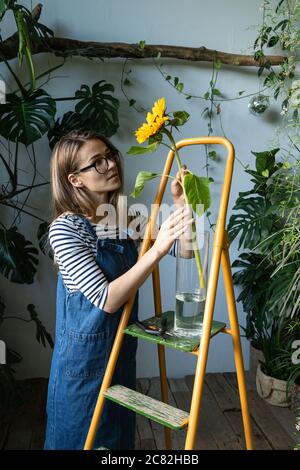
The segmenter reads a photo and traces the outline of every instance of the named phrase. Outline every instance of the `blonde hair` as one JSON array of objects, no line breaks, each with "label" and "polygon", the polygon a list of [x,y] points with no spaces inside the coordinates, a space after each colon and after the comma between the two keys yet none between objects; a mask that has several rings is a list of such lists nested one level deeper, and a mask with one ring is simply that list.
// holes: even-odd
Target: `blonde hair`
[{"label": "blonde hair", "polygon": [[89,195],[89,191],[84,187],[74,187],[68,179],[68,175],[77,171],[79,162],[78,156],[78,152],[85,142],[94,139],[98,139],[105,143],[109,149],[115,153],[116,157],[116,163],[121,183],[120,187],[116,190],[108,193],[108,203],[113,205],[118,214],[120,197],[123,192],[124,179],[122,162],[123,158],[118,149],[112,144],[108,138],[94,131],[86,131],[74,130],[62,137],[56,144],[53,150],[50,164],[51,182],[52,208],[52,221],[64,213],[80,213],[88,217],[94,217],[97,208],[94,205]]}]

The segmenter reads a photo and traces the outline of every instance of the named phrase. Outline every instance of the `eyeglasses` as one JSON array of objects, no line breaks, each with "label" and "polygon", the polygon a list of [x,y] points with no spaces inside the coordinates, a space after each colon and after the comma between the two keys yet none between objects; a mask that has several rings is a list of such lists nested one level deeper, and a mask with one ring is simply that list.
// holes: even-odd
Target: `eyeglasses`
[{"label": "eyeglasses", "polygon": [[76,174],[90,170],[91,168],[95,168],[95,169],[99,174],[103,174],[107,172],[109,166],[108,161],[108,160],[112,161],[116,161],[117,159],[117,152],[112,150],[111,150],[104,156],[102,156],[97,159],[94,163],[76,171],[76,172],[73,173]]}]

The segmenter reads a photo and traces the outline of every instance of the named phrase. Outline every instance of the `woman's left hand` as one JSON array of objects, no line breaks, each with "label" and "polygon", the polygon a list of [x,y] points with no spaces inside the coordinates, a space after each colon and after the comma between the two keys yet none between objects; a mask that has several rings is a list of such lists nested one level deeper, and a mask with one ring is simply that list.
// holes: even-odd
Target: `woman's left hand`
[{"label": "woman's left hand", "polygon": [[173,197],[173,201],[176,206],[182,206],[185,204],[185,200],[182,186],[181,185],[184,175],[188,174],[189,172],[186,165],[182,165],[181,170],[177,172],[176,177],[176,179],[173,179],[171,185],[171,193]]}]

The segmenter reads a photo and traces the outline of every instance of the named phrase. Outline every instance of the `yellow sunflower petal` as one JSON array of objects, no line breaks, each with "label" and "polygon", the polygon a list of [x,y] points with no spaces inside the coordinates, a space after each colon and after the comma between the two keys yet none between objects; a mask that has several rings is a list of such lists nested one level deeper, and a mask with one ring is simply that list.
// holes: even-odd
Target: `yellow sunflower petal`
[{"label": "yellow sunflower petal", "polygon": [[154,104],[153,109],[152,107],[152,112],[154,115],[155,116],[163,117],[163,116],[165,112],[165,106],[166,108],[165,102],[165,98],[161,97],[163,98],[158,99]]},{"label": "yellow sunflower petal", "polygon": [[146,119],[147,123],[151,125],[155,119],[156,116],[149,112],[148,111]]},{"label": "yellow sunflower petal", "polygon": [[138,143],[142,143],[146,141],[150,136],[153,132],[153,130],[151,126],[145,123],[136,131],[135,135],[138,142]]}]

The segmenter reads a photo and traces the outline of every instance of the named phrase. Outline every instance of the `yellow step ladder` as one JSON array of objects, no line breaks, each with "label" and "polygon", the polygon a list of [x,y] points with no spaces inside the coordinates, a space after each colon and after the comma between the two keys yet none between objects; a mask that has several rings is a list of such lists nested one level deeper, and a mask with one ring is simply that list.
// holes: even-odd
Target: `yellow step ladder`
[{"label": "yellow step ladder", "polygon": [[[107,366],[84,448],[86,450],[92,450],[104,405],[105,399],[111,400],[164,426],[166,450],[172,450],[171,430],[187,429],[186,434],[185,450],[194,450],[196,435],[199,422],[202,395],[208,355],[209,345],[211,337],[219,333],[231,335],[233,344],[233,349],[242,414],[246,446],[247,451],[253,449],[251,424],[248,403],[243,359],[229,255],[229,242],[225,227],[227,210],[234,163],[234,148],[231,142],[224,138],[211,136],[185,139],[176,143],[177,149],[193,145],[220,144],[227,149],[227,158],[218,216],[213,244],[212,258],[208,282],[201,338],[194,341],[179,341],[173,338],[164,339],[141,331],[136,325],[127,325],[134,301],[135,295],[130,298],[125,305]],[[110,387],[113,375],[125,334],[130,334],[157,343],[160,373],[162,402],[120,385]],[[191,402],[189,413],[168,405],[168,393],[165,354],[165,347],[172,347],[198,356]],[[174,159],[174,151],[170,150],[167,157],[162,177],[156,195],[153,207],[139,255],[139,260],[151,246],[151,234],[165,190],[168,178]],[[162,312],[159,268],[158,263],[152,273],[155,311],[155,316],[146,321],[149,325],[158,324],[163,319],[167,321],[167,328],[171,327],[174,316],[173,311]],[[219,273],[221,264],[223,272],[230,329],[225,324],[213,320],[214,309]]]}]

